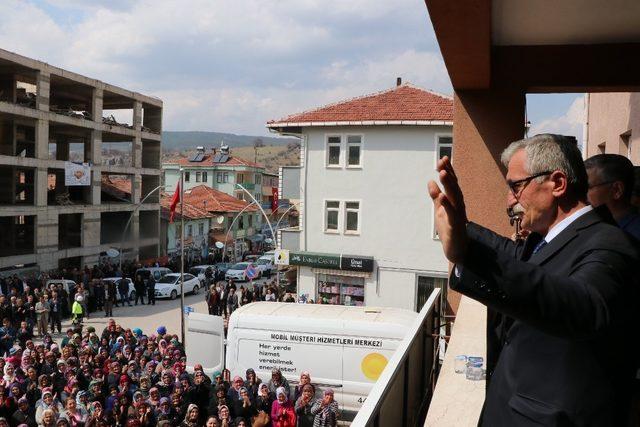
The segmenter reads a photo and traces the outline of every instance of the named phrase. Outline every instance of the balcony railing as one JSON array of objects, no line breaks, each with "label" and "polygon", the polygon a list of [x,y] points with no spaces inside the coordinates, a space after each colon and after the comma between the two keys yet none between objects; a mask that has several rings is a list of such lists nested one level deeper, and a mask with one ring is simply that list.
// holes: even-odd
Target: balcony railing
[{"label": "balcony railing", "polygon": [[245,189],[250,190],[254,190],[256,185],[255,183],[240,183]]},{"label": "balcony railing", "polygon": [[440,289],[434,289],[416,319],[369,394],[365,402],[353,421],[352,426],[413,426],[421,423],[430,401],[438,370],[438,340],[434,337],[439,328],[439,301]]}]

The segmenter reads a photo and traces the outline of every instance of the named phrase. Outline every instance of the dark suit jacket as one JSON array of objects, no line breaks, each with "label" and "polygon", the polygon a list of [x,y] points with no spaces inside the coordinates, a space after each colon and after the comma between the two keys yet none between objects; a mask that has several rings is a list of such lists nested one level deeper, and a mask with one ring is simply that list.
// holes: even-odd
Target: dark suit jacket
[{"label": "dark suit jacket", "polygon": [[461,269],[460,278],[452,274],[450,283],[452,288],[488,306],[487,357],[488,388],[481,423],[486,426],[618,426],[623,425],[628,413],[630,386],[635,373],[636,293],[637,280],[633,273],[640,260],[636,246],[619,228],[604,221],[596,211],[590,211],[577,219],[536,254],[532,254],[533,248],[543,237],[534,234],[523,244],[517,244],[480,226],[470,223],[467,228],[470,239],[469,250]]}]

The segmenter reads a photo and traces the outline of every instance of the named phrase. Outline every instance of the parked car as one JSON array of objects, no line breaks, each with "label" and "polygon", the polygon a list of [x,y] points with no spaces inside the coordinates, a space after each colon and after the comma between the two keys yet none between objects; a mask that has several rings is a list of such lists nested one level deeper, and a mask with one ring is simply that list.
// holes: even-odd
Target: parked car
[{"label": "parked car", "polygon": [[[168,273],[158,280],[155,287],[155,298],[165,298],[176,299],[180,292],[180,273]],[[188,273],[184,273],[184,293],[190,293],[197,294],[200,288],[200,282],[198,278]]]},{"label": "parked car", "polygon": [[160,280],[163,276],[173,272],[169,268],[163,267],[149,267],[147,268],[141,268],[137,270],[133,279],[138,275],[141,275],[144,280],[148,278],[152,275],[156,281]]},{"label": "parked car", "polygon": [[248,254],[244,256],[244,261],[249,262],[254,262],[262,256],[261,254]]},{"label": "parked car", "polygon": [[[135,288],[133,282],[130,278],[125,278],[126,281],[128,281],[128,297],[129,301],[134,301],[136,297],[136,293]],[[120,277],[113,277],[109,278],[104,278],[103,281],[108,282],[113,282],[115,285],[117,290],[117,288],[119,283]]]},{"label": "parked car", "polygon": [[200,265],[192,267],[190,270],[189,268],[189,273],[197,277],[202,285],[204,283],[205,277],[205,273],[207,269],[207,268],[211,268],[213,275],[212,277],[215,279],[216,266],[214,265]]},{"label": "parked car", "polygon": [[253,279],[259,279],[263,274],[255,263],[247,262],[241,262],[235,264],[228,269],[225,275],[226,280],[232,279],[236,281],[244,281],[248,280],[246,274],[246,270],[249,265],[251,265],[257,270],[257,276]]},{"label": "parked car", "polygon": [[215,279],[216,281],[221,280],[225,280],[225,275],[228,269],[234,265],[233,263],[228,263],[223,262],[215,264],[217,271]]},{"label": "parked car", "polygon": [[270,277],[273,272],[275,271],[276,267],[274,263],[274,259],[273,255],[266,255],[259,258],[255,263],[261,272],[263,276]]}]

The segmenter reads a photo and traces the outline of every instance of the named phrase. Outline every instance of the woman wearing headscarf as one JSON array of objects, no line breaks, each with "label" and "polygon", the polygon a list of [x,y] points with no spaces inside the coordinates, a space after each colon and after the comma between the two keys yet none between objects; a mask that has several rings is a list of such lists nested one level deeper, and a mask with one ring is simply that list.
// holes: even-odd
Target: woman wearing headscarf
[{"label": "woman wearing headscarf", "polygon": [[290,387],[287,381],[284,377],[281,372],[277,367],[272,370],[272,375],[270,381],[268,382],[269,392],[276,394],[276,390],[281,386],[284,390],[287,397],[289,399]]},{"label": "woman wearing headscarf", "polygon": [[246,378],[244,386],[246,387],[252,400],[257,396],[258,392],[258,388],[262,381],[256,376],[254,369],[250,368],[246,370]]},{"label": "woman wearing headscarf", "polygon": [[187,409],[185,418],[180,425],[180,427],[196,427],[200,424],[198,423],[199,417],[199,410],[197,404],[190,404]]},{"label": "woman wearing headscarf", "polygon": [[166,397],[160,398],[160,403],[156,411],[156,414],[158,421],[166,420],[171,421],[175,416],[175,412],[172,407],[170,398]]},{"label": "woman wearing headscarf", "polygon": [[68,397],[65,402],[65,409],[61,414],[61,418],[68,420],[71,427],[83,427],[87,421],[88,415],[86,411],[83,407],[79,407],[76,401],[72,397]]},{"label": "woman wearing headscarf", "polygon": [[332,389],[328,389],[324,391],[323,398],[316,401],[312,408],[311,413],[315,416],[313,425],[317,427],[335,427],[337,424],[338,412],[339,408],[338,404],[334,399],[334,393]]},{"label": "woman wearing headscarf", "polygon": [[[300,376],[299,384],[295,386],[294,393],[294,397],[293,402],[297,402],[299,398],[302,394],[304,386],[311,383],[310,373],[307,371],[303,371]],[[315,392],[315,388],[314,386],[314,390]]]},{"label": "woman wearing headscarf", "polygon": [[298,427],[313,427],[315,415],[310,411],[315,403],[314,394],[315,396],[315,389],[313,385],[308,383],[303,386],[302,391],[294,406],[297,418]]},{"label": "woman wearing headscarf", "polygon": [[273,427],[296,427],[296,417],[295,410],[285,391],[284,387],[278,387],[276,390],[276,400],[273,402],[271,412],[271,419]]},{"label": "woman wearing headscarf", "polygon": [[4,385],[7,388],[14,382],[17,380],[15,369],[14,365],[10,363],[6,363],[4,367],[4,374],[2,379],[0,382],[0,384]]},{"label": "woman wearing headscarf", "polygon": [[59,414],[63,411],[62,405],[57,401],[49,388],[45,388],[42,393],[42,398],[37,405],[35,417],[36,421],[39,425],[42,424],[43,418],[45,411],[50,410],[54,412],[55,417],[54,421],[58,418]]},{"label": "woman wearing headscarf", "polygon": [[253,416],[258,415],[258,412],[249,395],[248,391],[244,386],[240,390],[240,398],[233,402],[234,408],[234,415],[236,418],[240,417],[244,419],[246,422],[250,423]]},{"label": "woman wearing headscarf", "polygon": [[23,397],[19,399],[17,404],[18,408],[11,416],[11,425],[21,425],[23,424],[29,427],[33,427],[37,426],[35,419],[35,412],[29,402],[27,398]]},{"label": "woman wearing headscarf", "polygon": [[270,414],[272,407],[273,401],[275,400],[275,396],[269,392],[268,387],[266,383],[261,383],[258,389],[258,393],[255,402],[256,409],[260,412],[261,411],[265,412],[266,414]]},{"label": "woman wearing headscarf", "polygon": [[98,401],[96,401],[89,404],[89,416],[85,425],[87,427],[98,427],[106,424],[107,420],[106,415],[103,410],[102,404]]}]

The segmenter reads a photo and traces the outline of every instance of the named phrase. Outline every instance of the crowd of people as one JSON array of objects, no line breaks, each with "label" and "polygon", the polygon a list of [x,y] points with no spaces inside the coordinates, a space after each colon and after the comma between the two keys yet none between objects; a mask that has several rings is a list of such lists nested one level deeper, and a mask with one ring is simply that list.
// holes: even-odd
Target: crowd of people
[{"label": "crowd of people", "polygon": [[338,405],[334,399],[332,390],[316,391],[308,371],[301,375],[299,384],[292,388],[278,369],[274,369],[270,380],[263,382],[252,369],[248,369],[244,378],[237,376],[232,379],[228,370],[208,376],[200,365],[195,365],[193,372],[187,373],[185,351],[177,336],[168,333],[165,327],[158,327],[154,334],[146,335],[138,328],[123,328],[111,318],[102,332],[97,331],[91,326],[85,328],[81,324],[69,329],[59,343],[46,333],[37,344],[22,328],[14,331],[10,320],[6,316],[0,332],[2,343],[0,366],[4,374],[0,380],[0,426],[72,426],[182,426],[186,427],[215,426],[272,426],[276,427],[335,426],[338,418]]}]

